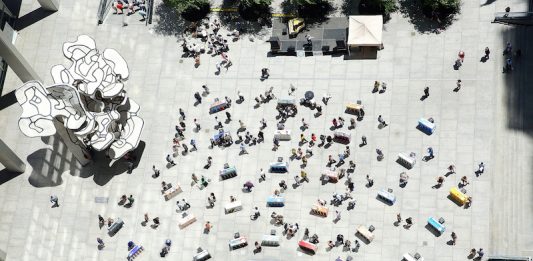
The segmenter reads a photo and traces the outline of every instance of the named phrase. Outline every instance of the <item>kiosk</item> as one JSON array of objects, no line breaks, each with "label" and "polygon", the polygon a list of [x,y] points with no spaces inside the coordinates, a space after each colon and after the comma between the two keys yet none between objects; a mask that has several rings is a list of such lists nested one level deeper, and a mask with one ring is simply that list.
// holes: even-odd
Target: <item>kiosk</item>
[{"label": "kiosk", "polygon": [[324,206],[316,205],[314,205],[311,209],[311,214],[312,214],[323,217],[327,217],[328,215],[328,208]]},{"label": "kiosk", "polygon": [[289,130],[276,130],[274,133],[274,138],[276,138],[280,140],[281,141],[287,141],[291,140],[291,131]]},{"label": "kiosk", "polygon": [[267,205],[270,207],[283,207],[285,202],[284,197],[272,195],[267,198]]},{"label": "kiosk", "polygon": [[230,250],[235,250],[244,247],[248,245],[247,240],[246,238],[241,236],[241,237],[236,238],[229,241],[229,246]]},{"label": "kiosk", "polygon": [[389,191],[385,189],[381,189],[377,194],[378,198],[379,198],[386,202],[387,204],[392,205],[394,204],[396,199],[395,195],[390,192]]},{"label": "kiosk", "polygon": [[225,100],[223,101],[221,101],[217,98],[214,103],[210,106],[209,113],[211,114],[216,113],[220,111],[224,110],[230,107],[230,103],[229,105]]},{"label": "kiosk", "polygon": [[309,252],[313,254],[315,254],[318,248],[317,245],[314,244],[308,241],[304,240],[300,240],[298,244],[301,249],[307,252]]},{"label": "kiosk", "polygon": [[450,196],[452,200],[456,202],[460,205],[462,206],[463,205],[468,201],[468,196],[467,196],[460,191],[457,187],[452,187],[450,190]]},{"label": "kiosk", "polygon": [[360,225],[357,229],[357,233],[359,234],[370,243],[371,242],[372,242],[374,238],[374,234],[367,229],[367,227],[363,225]]},{"label": "kiosk", "polygon": [[408,169],[409,169],[413,168],[416,163],[416,158],[415,160],[414,156],[403,154],[405,153],[399,153],[398,156],[397,162],[401,165]]},{"label": "kiosk", "polygon": [[445,226],[435,219],[436,218],[430,217],[428,220],[428,224],[438,232],[439,234],[440,235],[445,232]]},{"label": "kiosk", "polygon": [[227,167],[229,168],[225,168],[219,171],[220,180],[224,180],[232,178],[237,176],[236,168],[234,167]]},{"label": "kiosk", "polygon": [[195,222],[196,221],[196,217],[192,214],[188,214],[184,213],[182,217],[178,222],[179,228],[182,229]]},{"label": "kiosk", "polygon": [[225,210],[225,214],[228,214],[242,210],[242,202],[240,201],[236,201],[229,203],[225,205],[224,210]]},{"label": "kiosk", "polygon": [[417,128],[421,131],[428,135],[432,135],[436,128],[436,125],[432,122],[426,119],[422,118],[420,118],[418,122]]}]

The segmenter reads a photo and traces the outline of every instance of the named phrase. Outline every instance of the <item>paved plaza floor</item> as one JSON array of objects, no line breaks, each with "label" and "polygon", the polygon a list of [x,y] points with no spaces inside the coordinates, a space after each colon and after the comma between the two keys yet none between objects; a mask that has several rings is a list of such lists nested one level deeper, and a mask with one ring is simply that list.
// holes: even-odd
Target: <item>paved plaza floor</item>
[{"label": "paved plaza floor", "polygon": [[[141,106],[140,115],[145,120],[139,164],[130,175],[125,172],[123,162],[100,163],[98,167],[81,168],[58,138],[27,138],[19,131],[17,122],[22,109],[15,104],[0,111],[0,136],[27,164],[26,173],[16,176],[0,170],[0,249],[7,253],[7,260],[124,260],[127,254],[127,242],[132,240],[146,249],[136,260],[160,260],[159,253],[166,239],[173,240],[168,260],[191,260],[198,247],[210,250],[214,260],[333,260],[350,256],[357,260],[377,261],[400,260],[403,254],[418,252],[428,260],[466,260],[471,248],[484,248],[487,256],[499,254],[533,256],[533,140],[531,76],[533,72],[532,29],[491,24],[493,13],[509,6],[516,11],[527,11],[527,1],[497,1],[486,4],[476,1],[463,1],[461,13],[451,27],[439,34],[421,34],[398,12],[384,27],[383,40],[385,48],[380,51],[376,60],[345,60],[341,57],[323,56],[299,57],[269,57],[268,28],[253,40],[246,36],[230,44],[229,56],[234,64],[217,75],[215,65],[221,58],[202,55],[201,65],[195,69],[193,59],[182,59],[178,39],[171,33],[177,30],[162,17],[156,17],[153,25],[145,26],[132,18],[130,26],[122,27],[120,17],[112,16],[102,25],[96,26],[97,1],[61,0],[61,10],[18,32],[17,47],[47,84],[52,84],[50,69],[54,64],[68,64],[62,53],[62,44],[84,33],[94,38],[99,49],[114,48],[125,57],[131,71],[125,90]],[[354,175],[356,208],[348,211],[346,202],[338,207],[329,206],[329,217],[321,218],[308,213],[318,198],[330,201],[333,192],[344,192],[346,178],[335,184],[322,185],[319,179],[330,154],[335,157],[346,148],[336,142],[328,148],[313,146],[313,155],[305,168],[311,181],[293,189],[293,177],[299,174],[301,161],[291,160],[288,174],[267,174],[266,182],[258,182],[260,168],[266,169],[279,156],[288,160],[292,148],[298,148],[299,134],[331,135],[331,119],[341,116],[348,122],[341,130],[351,134],[350,157],[357,165]],[[288,119],[285,127],[293,132],[292,141],[282,141],[278,151],[271,150],[276,121],[276,99],[255,109],[254,98],[272,86],[277,97],[287,97],[290,84],[298,87],[293,97],[300,98],[310,89],[320,99],[325,92],[333,96],[320,116],[315,118],[314,111],[299,105],[297,117]],[[241,119],[252,134],[257,135],[262,117],[268,121],[264,143],[247,147],[248,154],[239,155],[239,146],[209,149],[209,139],[215,132],[215,115],[225,121],[225,113],[209,114],[209,103],[225,95],[234,101],[230,110],[233,120],[223,126],[235,135]],[[166,167],[165,157],[171,150],[174,127],[178,122],[178,108],[183,108],[187,115],[186,142],[196,138],[198,150],[176,157],[177,166]],[[282,227],[271,225],[271,211],[284,215],[286,222],[299,224],[301,230],[292,238],[282,237],[280,247],[264,247],[261,253],[253,254],[253,243],[274,229],[281,235]],[[358,225],[375,226],[375,239],[370,244],[362,243],[358,252],[347,252],[338,247],[328,250],[326,242],[341,234],[353,243]],[[504,59],[500,53],[508,40],[524,53],[512,75],[500,74]],[[463,175],[471,182],[465,188],[474,201],[470,208],[460,207],[448,198],[449,189],[458,186]],[[179,230],[175,201],[183,198],[189,200],[198,222]],[[297,247],[305,228],[319,236],[318,252],[313,256],[302,252]],[[350,115],[344,113],[345,104],[362,100],[366,114],[353,130],[348,130]],[[123,219],[126,226],[111,238],[98,225],[98,215]],[[290,186],[283,194],[287,204],[282,208],[268,208],[265,201],[284,179]],[[165,201],[160,192],[162,181],[181,185],[184,191],[172,200]],[[428,217],[445,218],[446,232],[438,237],[426,227]],[[398,153],[416,152],[417,164],[408,171],[396,162]],[[435,118],[436,132],[429,136],[416,129],[418,118]],[[228,243],[236,231],[247,237],[250,246],[229,252]],[[376,199],[377,190],[391,188],[398,199],[391,207]],[[218,173],[225,163],[236,166],[238,177],[219,182]],[[231,195],[243,202],[243,211],[225,215],[224,207]],[[191,173],[211,178],[212,182],[203,190],[191,185]],[[7,94],[23,83],[10,71],[2,94]],[[160,218],[161,225],[156,229],[141,225],[144,213]],[[205,83],[212,92],[196,107],[193,96]],[[414,225],[408,229],[395,225],[396,213],[413,218]],[[441,188],[432,188],[451,164],[455,164],[458,173],[447,176]],[[131,209],[116,205],[123,193],[137,198]],[[460,49],[466,53],[465,63],[458,71],[452,67]],[[21,16],[37,8],[37,1],[23,0]],[[374,80],[387,82],[387,91],[381,94],[372,92]],[[211,192],[218,198],[215,207],[207,210],[205,201]],[[399,174],[405,171],[411,177],[405,188],[399,187]],[[435,159],[421,161],[429,146],[435,150]],[[240,189],[248,179],[256,185],[250,194]],[[484,63],[479,61],[487,45],[492,51],[490,59]],[[49,196],[58,194],[60,207],[50,208]],[[485,162],[486,170],[480,177],[474,174],[479,162]],[[255,206],[259,207],[262,216],[256,221],[249,220]],[[270,79],[260,81],[262,67],[270,68]],[[152,178],[152,164],[163,170],[159,178]],[[202,233],[206,220],[215,225],[209,234]],[[378,129],[377,115],[382,115],[388,126]],[[96,237],[102,237],[106,245],[102,251],[97,249]],[[199,132],[192,131],[195,117],[203,127]],[[203,169],[208,155],[213,157],[212,168]],[[430,97],[421,101],[425,86],[430,86]],[[375,180],[371,188],[365,186],[367,173]],[[381,162],[376,159],[376,149],[381,149],[385,156]],[[300,131],[302,117],[309,123],[309,129]],[[456,245],[449,244],[452,230],[458,237]],[[335,209],[341,211],[341,221],[333,222]],[[462,79],[461,91],[453,92],[457,79]],[[244,94],[244,103],[236,103],[238,90]],[[368,146],[358,146],[363,135],[368,138]],[[96,202],[95,197],[109,198],[107,203]]]}]

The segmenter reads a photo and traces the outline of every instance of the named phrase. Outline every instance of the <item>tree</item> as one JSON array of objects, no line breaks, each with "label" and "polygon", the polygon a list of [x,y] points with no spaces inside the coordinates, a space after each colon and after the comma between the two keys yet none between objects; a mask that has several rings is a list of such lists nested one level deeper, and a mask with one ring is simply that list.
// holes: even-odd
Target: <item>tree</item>
[{"label": "tree", "polygon": [[210,8],[210,4],[209,0],[163,0],[165,4],[173,8],[183,15],[185,19],[192,20],[199,20],[206,16]]},{"label": "tree", "polygon": [[243,19],[252,21],[257,19],[261,17],[266,18],[270,16],[270,5],[273,0],[239,0],[239,11]]},{"label": "tree", "polygon": [[450,18],[455,14],[459,12],[460,8],[460,0],[422,0],[422,6],[424,14],[429,17],[433,18],[437,18],[441,20]]},{"label": "tree", "polygon": [[390,14],[396,11],[398,8],[395,0],[361,0],[359,10],[361,14],[382,14],[386,19],[390,18]]}]

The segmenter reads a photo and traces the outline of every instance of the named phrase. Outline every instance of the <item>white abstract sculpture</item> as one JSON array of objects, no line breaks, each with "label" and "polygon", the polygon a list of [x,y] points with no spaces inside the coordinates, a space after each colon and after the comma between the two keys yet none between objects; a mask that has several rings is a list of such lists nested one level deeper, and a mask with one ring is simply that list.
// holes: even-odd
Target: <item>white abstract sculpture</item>
[{"label": "white abstract sculpture", "polygon": [[116,51],[112,49],[106,49],[101,53],[96,49],[96,45],[93,39],[85,35],[81,35],[75,42],[63,44],[63,54],[72,61],[71,67],[67,69],[62,65],[53,66],[51,72],[53,79],[56,84],[45,88],[40,82],[34,81],[27,82],[14,92],[23,111],[18,124],[24,134],[30,137],[50,136],[57,132],[53,122],[57,120],[76,135],[79,140],[99,151],[108,150],[108,156],[116,160],[138,146],[144,122],[138,115],[140,108],[135,102],[128,98],[124,89],[124,82],[129,76],[129,69],[123,57]]}]

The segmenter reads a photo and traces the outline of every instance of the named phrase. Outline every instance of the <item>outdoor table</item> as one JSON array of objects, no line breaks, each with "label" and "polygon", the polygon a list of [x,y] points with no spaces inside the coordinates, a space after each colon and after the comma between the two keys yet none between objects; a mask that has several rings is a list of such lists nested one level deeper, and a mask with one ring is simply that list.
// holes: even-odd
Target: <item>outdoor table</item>
[{"label": "outdoor table", "polygon": [[216,113],[225,109],[226,109],[230,107],[228,103],[224,100],[223,101],[217,100],[219,101],[216,101],[212,104],[211,105],[209,111],[210,114]]},{"label": "outdoor table", "polygon": [[356,116],[360,116],[360,111],[364,108],[363,105],[354,103],[350,103],[346,105],[346,108],[345,113],[356,115]]},{"label": "outdoor table", "polygon": [[274,163],[270,163],[270,172],[277,173],[283,173],[288,172],[288,162],[272,162]]},{"label": "outdoor table", "polygon": [[196,221],[196,217],[192,214],[188,214],[184,216],[178,221],[179,228],[182,229],[195,222]]},{"label": "outdoor table", "polygon": [[416,159],[413,157],[411,157],[403,153],[399,153],[398,156],[397,162],[401,165],[408,169],[409,169],[413,168],[416,163]]},{"label": "outdoor table", "polygon": [[178,194],[182,192],[182,190],[180,186],[178,185],[175,187],[173,187],[167,190],[163,193],[164,199],[167,201],[171,199],[177,195]]},{"label": "outdoor table", "polygon": [[422,118],[420,118],[418,122],[418,124],[417,128],[428,135],[430,135],[435,131],[436,127],[436,125],[426,119]]},{"label": "outdoor table", "polygon": [[342,131],[338,131],[334,132],[334,138],[333,136],[334,141],[338,142],[339,143],[346,144],[350,143],[351,138],[351,134],[350,133],[340,132]]},{"label": "outdoor table", "polygon": [[329,209],[327,207],[319,205],[314,205],[311,210],[311,214],[314,214],[319,216],[326,217],[328,216],[328,213]]},{"label": "outdoor table", "polygon": [[232,178],[237,176],[236,168],[234,167],[228,167],[230,168],[226,168],[219,171],[219,175],[221,180],[224,180]]},{"label": "outdoor table", "polygon": [[193,257],[193,261],[203,261],[207,260],[212,257],[211,256],[210,253],[206,250],[202,250],[202,251],[198,253]]},{"label": "outdoor table", "polygon": [[337,183],[339,178],[337,174],[337,172],[330,170],[327,169],[323,171],[322,178],[325,182],[326,181],[333,183]]},{"label": "outdoor table", "polygon": [[280,240],[279,236],[275,235],[263,235],[262,238],[261,245],[264,246],[279,246],[280,244]]}]

